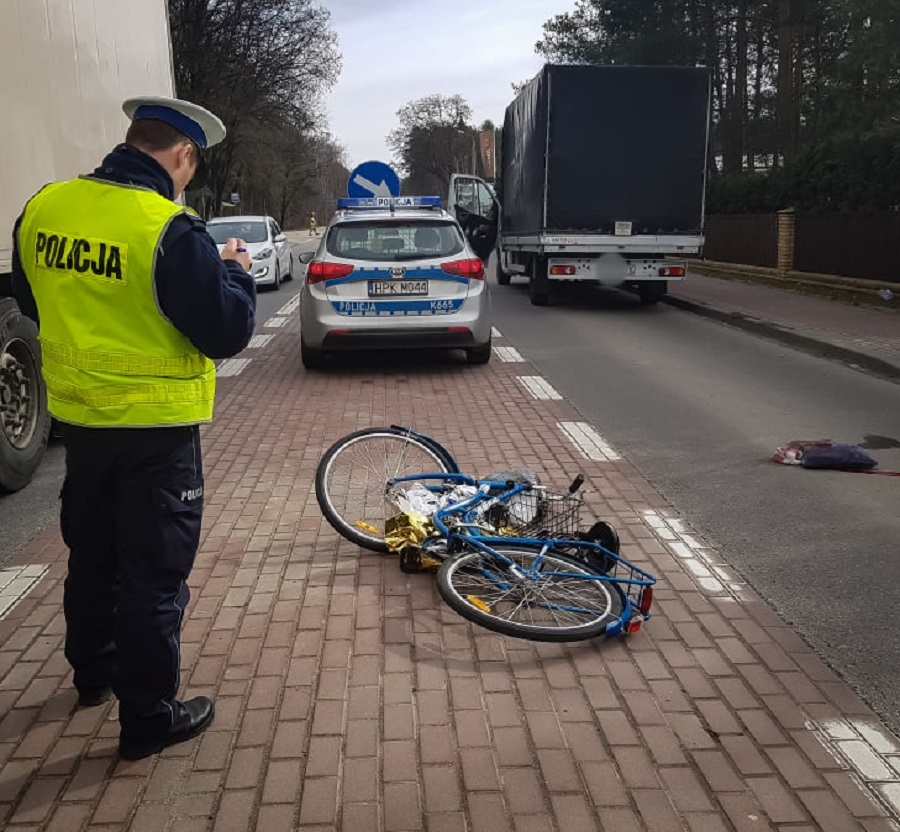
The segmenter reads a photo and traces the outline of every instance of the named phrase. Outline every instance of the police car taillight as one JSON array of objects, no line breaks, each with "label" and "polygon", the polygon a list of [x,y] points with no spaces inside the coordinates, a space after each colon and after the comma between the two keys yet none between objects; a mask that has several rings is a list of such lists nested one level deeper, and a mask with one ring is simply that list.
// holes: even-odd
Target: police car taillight
[{"label": "police car taillight", "polygon": [[306,276],[306,282],[311,285],[337,278],[348,276],[354,269],[353,265],[314,260],[308,264]]},{"label": "police car taillight", "polygon": [[442,270],[446,273],[468,279],[481,280],[485,280],[485,275],[483,262],[477,258],[471,258],[448,262],[441,265]]}]

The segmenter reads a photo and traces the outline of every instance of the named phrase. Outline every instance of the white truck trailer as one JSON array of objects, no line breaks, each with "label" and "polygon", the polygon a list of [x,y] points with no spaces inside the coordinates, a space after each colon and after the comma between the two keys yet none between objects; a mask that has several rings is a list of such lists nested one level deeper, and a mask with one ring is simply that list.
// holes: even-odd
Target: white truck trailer
[{"label": "white truck trailer", "polygon": [[43,457],[50,429],[45,390],[40,374],[40,355],[36,329],[19,311],[11,295],[11,253],[13,224],[29,198],[46,183],[90,172],[123,136],[128,123],[120,107],[123,99],[138,95],[174,95],[173,67],[166,0],[4,0],[0,5],[0,109],[4,114],[3,152],[0,156],[0,490],[13,491],[26,485]]}]

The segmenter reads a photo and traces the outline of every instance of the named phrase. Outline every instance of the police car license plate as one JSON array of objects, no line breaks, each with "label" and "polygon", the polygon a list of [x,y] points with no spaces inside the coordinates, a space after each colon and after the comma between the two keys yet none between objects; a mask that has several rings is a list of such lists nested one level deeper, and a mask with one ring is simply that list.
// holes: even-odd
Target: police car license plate
[{"label": "police car license plate", "polygon": [[368,290],[369,297],[406,296],[428,296],[428,280],[395,280],[393,281],[369,281]]}]

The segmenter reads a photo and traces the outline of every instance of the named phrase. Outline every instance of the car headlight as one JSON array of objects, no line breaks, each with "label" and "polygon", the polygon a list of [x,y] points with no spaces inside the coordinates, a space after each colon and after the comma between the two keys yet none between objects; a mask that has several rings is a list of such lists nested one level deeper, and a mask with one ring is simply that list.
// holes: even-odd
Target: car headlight
[{"label": "car headlight", "polygon": [[266,248],[258,252],[255,256],[254,254],[253,260],[264,260],[269,258],[274,254],[274,249],[270,248]]}]

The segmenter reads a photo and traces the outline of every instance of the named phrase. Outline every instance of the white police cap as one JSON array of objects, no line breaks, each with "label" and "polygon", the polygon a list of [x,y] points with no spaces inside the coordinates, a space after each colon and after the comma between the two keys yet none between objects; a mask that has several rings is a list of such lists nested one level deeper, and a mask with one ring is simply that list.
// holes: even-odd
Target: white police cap
[{"label": "white police cap", "polygon": [[155,119],[168,123],[203,149],[216,145],[223,140],[226,134],[225,126],[219,118],[201,106],[180,99],[158,96],[145,96],[128,99],[122,103],[123,111],[132,121],[140,119]]}]

